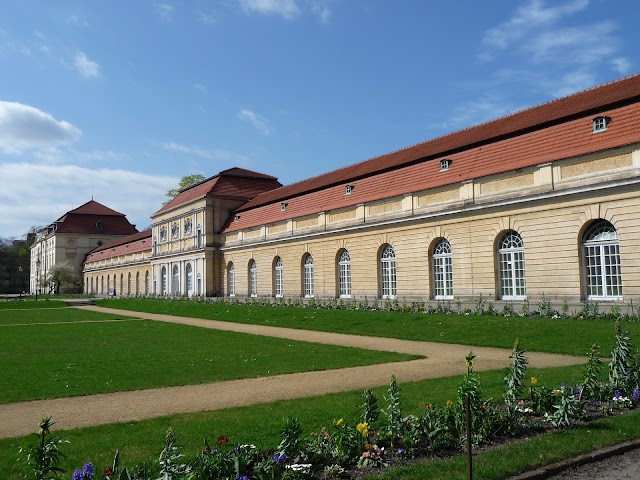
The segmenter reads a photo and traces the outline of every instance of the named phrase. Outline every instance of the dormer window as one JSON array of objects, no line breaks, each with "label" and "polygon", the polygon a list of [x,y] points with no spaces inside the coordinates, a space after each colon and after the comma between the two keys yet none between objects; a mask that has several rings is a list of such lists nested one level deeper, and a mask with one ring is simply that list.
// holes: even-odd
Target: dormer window
[{"label": "dormer window", "polygon": [[103,228],[103,223],[99,221],[95,224],[97,230],[102,230]]},{"label": "dormer window", "polygon": [[350,195],[352,193],[354,186],[350,184],[349,184],[345,186],[345,195]]},{"label": "dormer window", "polygon": [[450,159],[441,159],[440,162],[440,171],[447,171],[449,168],[452,162],[452,160]]},{"label": "dormer window", "polygon": [[610,121],[610,118],[605,116],[598,116],[593,119],[593,133],[597,133],[598,132],[607,130],[608,125]]},{"label": "dormer window", "polygon": [[288,205],[288,203],[286,202],[281,202],[280,209],[281,211],[285,211]]},{"label": "dormer window", "polygon": [[234,218],[234,222],[238,222],[240,218],[240,215],[235,215]]}]

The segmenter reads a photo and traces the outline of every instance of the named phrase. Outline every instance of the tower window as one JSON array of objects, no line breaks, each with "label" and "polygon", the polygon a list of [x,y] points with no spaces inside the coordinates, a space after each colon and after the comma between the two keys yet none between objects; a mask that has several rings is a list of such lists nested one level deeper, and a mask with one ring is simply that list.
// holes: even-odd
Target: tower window
[{"label": "tower window", "polygon": [[281,202],[280,210],[283,211],[285,211],[288,205],[289,204],[285,202]]},{"label": "tower window", "polygon": [[352,193],[354,186],[350,184],[349,184],[345,186],[345,195],[350,195]]}]

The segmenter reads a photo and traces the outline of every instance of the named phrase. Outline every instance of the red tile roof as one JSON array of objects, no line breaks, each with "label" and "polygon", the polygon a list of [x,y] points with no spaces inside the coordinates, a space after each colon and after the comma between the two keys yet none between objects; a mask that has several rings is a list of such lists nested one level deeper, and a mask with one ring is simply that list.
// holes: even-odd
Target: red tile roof
[{"label": "red tile roof", "polygon": [[150,229],[122,238],[107,243],[93,250],[86,255],[84,262],[85,264],[127,254],[135,253],[148,250],[151,250],[152,245],[151,240],[152,234]]},{"label": "red tile roof", "polygon": [[[457,183],[489,175],[507,172],[548,162],[640,142],[640,74],[632,77],[584,92],[428,142],[288,186],[261,195],[236,210],[239,217],[237,222],[230,218],[223,232],[230,232],[386,198]],[[606,115],[612,118],[607,130],[593,135],[591,119],[597,114]],[[448,171],[440,172],[439,162],[425,160],[447,158],[453,161]],[[345,195],[345,184],[351,184],[355,187],[350,195]],[[288,204],[284,213],[280,209],[280,202],[286,199]],[[615,106],[596,108],[599,104],[608,105],[613,101]],[[580,109],[580,99],[584,99],[584,109]],[[615,86],[620,87],[621,92],[612,91]],[[463,147],[464,138],[471,143]]]},{"label": "red tile roof", "polygon": [[92,200],[64,214],[53,223],[45,228],[46,234],[57,233],[68,233],[106,235],[128,235],[138,232],[134,225],[130,224],[125,215],[109,208],[93,200]]},{"label": "red tile roof", "polygon": [[254,197],[258,194],[281,186],[276,177],[236,167],[221,172],[197,184],[184,189],[174,198],[152,215],[152,217],[206,197],[236,199],[245,201]]},{"label": "red tile roof", "polygon": [[427,160],[450,155],[464,150],[544,128],[567,121],[578,116],[587,116],[596,112],[638,99],[640,95],[640,73],[600,86],[596,87],[488,122],[462,130],[388,154],[377,157],[270,191],[257,196],[236,211],[240,212],[273,202],[277,202],[316,190],[366,177],[376,173]]}]

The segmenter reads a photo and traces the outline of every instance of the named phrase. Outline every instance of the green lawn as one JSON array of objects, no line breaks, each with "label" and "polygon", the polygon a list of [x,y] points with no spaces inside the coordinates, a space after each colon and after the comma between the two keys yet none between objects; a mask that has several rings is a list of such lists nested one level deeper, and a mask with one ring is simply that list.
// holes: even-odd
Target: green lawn
[{"label": "green lawn", "polygon": [[55,308],[63,308],[67,306],[64,301],[56,300],[40,300],[36,302],[35,300],[25,300],[23,301],[0,301],[0,310],[15,310],[32,309]]},{"label": "green lawn", "polygon": [[132,317],[120,315],[113,315],[90,311],[71,308],[66,306],[61,307],[38,309],[37,308],[12,310],[8,309],[0,310],[0,326],[5,325],[14,325],[67,322],[96,321],[103,320],[115,320],[128,319]]},{"label": "green lawn", "polygon": [[[122,424],[114,424],[55,433],[71,442],[64,448],[68,456],[63,465],[70,472],[86,461],[93,461],[96,469],[105,469],[110,463],[116,448],[120,449],[122,461],[126,464],[138,463],[146,459],[156,459],[163,445],[163,439],[167,428],[172,426],[177,436],[178,444],[186,455],[191,456],[201,448],[203,437],[213,440],[222,435],[228,436],[232,444],[254,443],[261,448],[273,448],[278,444],[284,418],[290,415],[298,418],[307,434],[342,418],[351,423],[357,420],[361,403],[360,390],[295,400],[208,412],[178,415]],[[531,439],[524,447],[510,446],[502,453],[483,454],[476,459],[478,478],[495,479],[547,462],[558,460],[603,444],[611,444],[640,435],[640,415],[630,415],[623,418],[609,420],[601,426],[561,432],[545,439]],[[448,399],[455,399],[461,376],[400,384],[405,414],[420,414],[427,402],[442,404]],[[428,463],[403,470],[401,474],[390,473],[386,478],[408,479],[437,478],[465,478],[464,460],[454,458],[446,462]],[[530,369],[526,375],[537,376],[541,384],[556,386],[563,382],[576,384],[582,377],[581,366],[545,369]],[[0,440],[0,465],[14,466],[12,471],[4,472],[9,480],[19,478],[14,462],[18,446],[26,444],[27,438]],[[481,386],[484,397],[502,398],[504,371],[480,372]],[[387,406],[384,398],[385,388],[376,388],[381,407]]]},{"label": "green lawn", "polygon": [[[608,355],[614,344],[614,322],[609,320],[553,319],[541,318],[457,315],[348,310],[328,310],[308,308],[226,304],[222,303],[195,303],[157,299],[114,299],[97,301],[100,306],[243,323],[247,323],[405,339],[506,348],[511,348],[515,338],[519,338],[523,347],[530,351],[536,351],[582,355],[589,351],[592,343],[600,342],[602,355]],[[640,341],[640,322],[623,322],[623,329],[629,330],[632,340]]]},{"label": "green lawn", "polygon": [[[0,364],[3,370],[0,379],[0,403],[37,399],[210,382],[304,371],[321,370],[406,360],[420,357],[408,355],[302,342],[151,321],[132,320],[120,322],[88,323],[64,323],[18,326],[0,326],[3,346],[0,350]],[[81,317],[89,312],[78,311]]]}]

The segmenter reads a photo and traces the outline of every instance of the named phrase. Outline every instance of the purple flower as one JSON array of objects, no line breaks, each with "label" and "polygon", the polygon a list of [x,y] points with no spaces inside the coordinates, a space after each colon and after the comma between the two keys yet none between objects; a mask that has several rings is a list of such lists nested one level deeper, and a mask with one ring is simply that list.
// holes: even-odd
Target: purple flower
[{"label": "purple flower", "polygon": [[404,454],[405,453],[405,449],[401,448],[398,448],[397,454],[398,453],[400,455]]},{"label": "purple flower", "polygon": [[620,391],[620,390],[615,389],[617,390],[614,390],[614,397],[615,399],[619,399],[622,395]]},{"label": "purple flower", "polygon": [[80,470],[75,470],[72,477],[72,480],[84,480],[84,475],[82,471]]},{"label": "purple flower", "polygon": [[236,476],[236,480],[250,480],[250,477],[246,475],[241,475],[243,476]]},{"label": "purple flower", "polygon": [[631,397],[632,400],[634,401],[638,401],[640,398],[640,392],[638,388],[636,386],[633,391]]},{"label": "purple flower", "polygon": [[287,458],[287,457],[286,453],[282,452],[284,453],[277,453],[273,455],[273,459],[276,463],[285,462],[286,462]]},{"label": "purple flower", "polygon": [[82,472],[86,478],[91,479],[92,479],[94,475],[94,471],[93,464],[90,462],[86,462],[83,467]]}]

